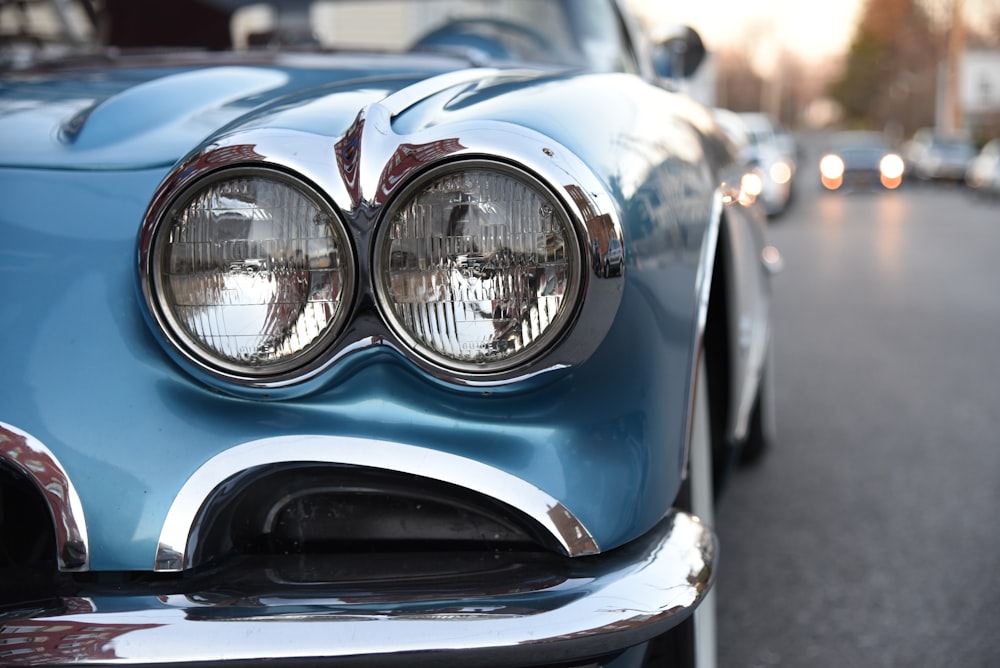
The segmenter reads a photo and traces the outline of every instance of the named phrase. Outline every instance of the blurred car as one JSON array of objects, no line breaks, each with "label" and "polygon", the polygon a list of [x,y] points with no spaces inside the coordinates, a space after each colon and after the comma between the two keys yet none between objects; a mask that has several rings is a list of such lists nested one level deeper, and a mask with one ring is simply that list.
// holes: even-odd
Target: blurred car
[{"label": "blurred car", "polygon": [[1000,139],[993,139],[985,144],[969,166],[965,176],[965,181],[968,187],[979,193],[995,196],[1000,195]]},{"label": "blurred car", "polygon": [[794,179],[797,165],[795,144],[790,134],[767,114],[743,112],[735,114],[739,122],[743,124],[748,140],[744,158],[750,164],[756,166],[761,180],[759,198],[767,215],[772,217],[780,215],[786,210],[793,195]]},{"label": "blurred car", "polygon": [[888,138],[883,133],[863,131],[846,131],[833,134],[819,164],[821,183],[828,190],[847,190],[881,188],[888,189],[898,188],[902,184],[905,166],[903,159],[894,151]]},{"label": "blurred car", "polygon": [[907,145],[904,153],[908,166],[909,175],[922,181],[963,181],[969,166],[976,155],[976,148],[969,137],[945,135],[928,129],[919,130]]},{"label": "blurred car", "polygon": [[746,125],[735,112],[722,108],[715,108],[711,110],[716,121],[731,144],[734,155],[738,156],[738,161],[742,169],[738,199],[744,206],[757,208],[763,218],[767,215],[760,198],[763,191],[765,176],[761,167],[752,151],[749,131]]},{"label": "blurred car", "polygon": [[623,8],[610,0],[261,3],[110,1],[104,4],[56,2],[50,24],[80,22],[62,49],[19,50],[0,81],[0,270],[4,275],[0,330],[0,664],[597,666],[684,665],[711,659],[713,616],[705,602],[717,573],[711,502],[729,462],[774,438],[770,410],[768,271],[780,261],[755,211],[739,202],[739,163],[709,112],[661,84],[651,56],[672,44],[649,45]]}]

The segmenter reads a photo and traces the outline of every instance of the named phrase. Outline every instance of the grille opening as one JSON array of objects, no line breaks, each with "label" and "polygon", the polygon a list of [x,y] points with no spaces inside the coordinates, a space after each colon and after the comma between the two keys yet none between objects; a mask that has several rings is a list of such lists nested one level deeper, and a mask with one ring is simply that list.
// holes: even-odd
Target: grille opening
[{"label": "grille opening", "polygon": [[55,539],[55,531],[51,515],[42,495],[33,482],[21,473],[0,465],[0,610],[48,607],[57,597],[58,580],[57,549]]},{"label": "grille opening", "polygon": [[519,554],[517,563],[524,563],[523,555],[535,553],[537,558],[562,557],[561,547],[541,526],[505,504],[463,488],[414,475],[350,466],[305,464],[275,470],[255,469],[227,482],[206,501],[193,542],[193,564],[198,566],[236,557],[279,557],[289,572],[282,576],[296,580],[373,578],[447,575],[506,567],[503,555]]}]

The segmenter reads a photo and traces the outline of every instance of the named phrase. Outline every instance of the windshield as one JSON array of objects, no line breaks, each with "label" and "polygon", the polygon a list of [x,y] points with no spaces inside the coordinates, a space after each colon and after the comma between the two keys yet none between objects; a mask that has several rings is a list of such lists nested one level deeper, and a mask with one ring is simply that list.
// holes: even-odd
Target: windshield
[{"label": "windshield", "polygon": [[0,67],[26,64],[39,57],[57,57],[92,49],[100,40],[98,8],[92,0],[68,1],[63,2],[0,0]]},{"label": "windshield", "polygon": [[[407,52],[411,51],[457,55],[477,64],[492,62],[525,62],[585,68],[605,71],[629,69],[625,61],[621,27],[609,0],[293,0],[254,2],[235,0],[85,0],[28,3],[46,7],[49,18],[28,20],[22,4],[0,0],[5,26],[16,26],[22,42],[29,47],[39,44],[42,33],[59,33],[57,39],[77,49],[113,47],[124,50],[168,48]],[[73,7],[73,16],[65,16],[65,7]]]},{"label": "windshield", "polygon": [[955,141],[936,141],[931,145],[930,149],[942,155],[951,157],[966,158],[976,154],[972,144],[967,142]]},{"label": "windshield", "polygon": [[867,150],[881,153],[890,149],[890,143],[887,137],[883,134],[878,132],[854,131],[840,132],[834,136],[832,143],[832,148],[838,151]]}]

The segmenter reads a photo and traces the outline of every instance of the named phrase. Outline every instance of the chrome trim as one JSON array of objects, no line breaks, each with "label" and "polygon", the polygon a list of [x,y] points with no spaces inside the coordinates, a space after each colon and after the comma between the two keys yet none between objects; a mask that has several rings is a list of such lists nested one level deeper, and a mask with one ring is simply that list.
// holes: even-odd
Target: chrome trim
[{"label": "chrome trim", "polygon": [[[338,136],[325,136],[282,128],[243,128],[213,139],[178,165],[158,189],[148,209],[139,236],[137,252],[141,290],[149,321],[169,354],[190,373],[211,386],[230,393],[258,398],[289,398],[305,394],[335,381],[337,362],[354,352],[379,348],[397,351],[437,380],[456,386],[499,389],[510,383],[581,363],[595,350],[611,327],[625,288],[624,236],[615,201],[601,179],[571,151],[533,130],[507,122],[482,120],[424,127],[406,135],[396,132],[392,117],[444,85],[478,82],[473,70],[424,82],[362,109],[353,124]],[[485,158],[505,163],[537,178],[567,210],[575,227],[584,261],[579,308],[560,341],[516,368],[490,372],[465,372],[444,368],[417,353],[391,329],[376,309],[370,270],[375,228],[381,224],[387,202],[415,178],[444,163]],[[156,302],[150,284],[150,247],[160,220],[181,191],[217,170],[249,166],[269,167],[289,171],[327,196],[341,213],[357,256],[357,294],[343,334],[310,366],[291,378],[237,380],[201,367],[169,341],[148,310]],[[487,81],[492,70],[478,71]]]},{"label": "chrome trim", "polygon": [[706,225],[700,260],[695,280],[697,310],[694,335],[695,348],[689,375],[688,407],[687,411],[688,427],[685,433],[684,453],[685,471],[691,455],[697,396],[697,382],[699,368],[704,354],[704,341],[716,253],[724,208],[729,201],[721,188],[715,191],[710,218]]},{"label": "chrome trim", "polygon": [[89,544],[86,524],[80,498],[65,469],[51,451],[37,439],[12,425],[0,422],[0,464],[6,463],[29,478],[41,493],[53,519],[59,571],[89,571]]},{"label": "chrome trim", "polygon": [[[722,217],[726,199],[720,187],[714,194],[710,216],[705,227],[705,234],[699,266],[695,281],[697,297],[696,341],[700,342],[705,332],[716,253]],[[696,368],[692,370],[692,375],[696,372]]]},{"label": "chrome trim", "polygon": [[[416,596],[405,581],[394,590],[358,594],[322,585],[276,594],[246,594],[228,590],[201,595],[197,591],[155,596],[113,595],[106,611],[98,595],[63,600],[66,611],[50,616],[36,613],[24,619],[5,617],[0,637],[17,637],[21,645],[6,643],[4,649],[38,647],[38,653],[27,652],[15,658],[29,666],[71,661],[76,664],[202,664],[272,659],[307,665],[324,658],[332,665],[384,665],[380,660],[415,666],[453,665],[503,668],[578,661],[635,646],[665,632],[687,618],[710,590],[715,573],[716,541],[712,531],[694,516],[674,511],[644,537],[607,554],[573,561],[561,576],[536,582],[514,583],[503,592],[469,591],[431,600]],[[85,626],[96,630],[93,641],[72,644],[72,650],[59,650],[64,637],[85,632]]]},{"label": "chrome trim", "polygon": [[304,435],[261,439],[235,446],[209,459],[190,476],[176,495],[163,523],[153,565],[154,572],[174,572],[191,568],[195,545],[205,502],[213,492],[235,476],[254,467],[280,464],[311,463],[350,465],[410,474],[467,488],[469,481],[475,481],[475,492],[503,502],[536,521],[552,535],[570,557],[595,554],[601,551],[592,535],[573,513],[558,501],[533,485],[508,473],[473,460],[447,453],[399,443],[369,439],[333,436]]}]

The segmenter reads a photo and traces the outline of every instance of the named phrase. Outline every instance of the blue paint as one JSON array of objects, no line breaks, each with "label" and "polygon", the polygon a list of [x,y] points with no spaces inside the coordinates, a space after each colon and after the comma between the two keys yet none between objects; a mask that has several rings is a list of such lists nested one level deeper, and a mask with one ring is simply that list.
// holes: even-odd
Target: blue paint
[{"label": "blue paint", "polygon": [[[295,124],[298,129],[337,135],[365,103],[401,85],[405,78],[365,88],[334,82],[318,93],[308,91],[309,72],[224,68],[202,72],[171,71],[160,79],[147,72],[107,77],[88,100],[74,102],[69,92],[86,88],[84,80],[0,85],[0,106],[21,98],[41,101],[35,111],[9,115],[0,122],[0,200],[0,368],[4,375],[0,419],[36,436],[57,455],[80,493],[90,533],[93,570],[150,569],[160,527],[176,492],[193,471],[212,456],[242,442],[287,434],[322,434],[369,437],[432,448],[473,458],[527,480],[561,501],[589,527],[602,548],[614,547],[643,533],[667,511],[679,485],[693,339],[694,286],[710,187],[694,155],[675,149],[697,143],[687,126],[670,127],[640,103],[669,104],[669,95],[623,76],[506,85],[460,99],[434,98],[396,119],[400,129],[487,116],[530,127],[578,150],[613,192],[626,227],[627,282],[615,325],[594,355],[584,364],[507,393],[458,390],[432,380],[392,351],[366,351],[342,361],[350,370],[306,396],[286,401],[257,401],[221,395],[202,386],[171,361],[148,330],[136,296],[135,242],[145,208],[170,165],[210,135],[217,124]],[[592,109],[570,125],[559,110],[587,103]],[[68,120],[82,114],[72,137],[60,136]],[[611,103],[628,97],[638,102],[633,108]],[[592,95],[599,82],[609,94]]]}]

